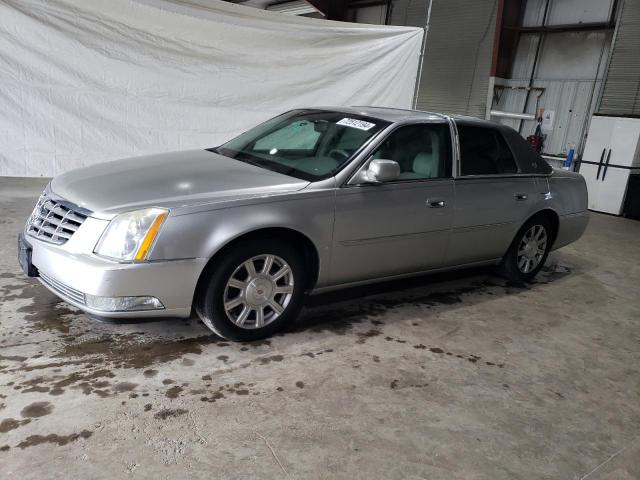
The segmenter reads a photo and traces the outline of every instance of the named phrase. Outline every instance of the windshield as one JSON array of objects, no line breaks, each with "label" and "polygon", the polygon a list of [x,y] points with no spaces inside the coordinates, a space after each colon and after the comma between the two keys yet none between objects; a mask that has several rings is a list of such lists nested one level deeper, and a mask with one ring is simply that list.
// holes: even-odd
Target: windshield
[{"label": "windshield", "polygon": [[274,118],[244,133],[221,146],[210,150],[219,154],[308,181],[316,181],[331,176],[347,163],[362,146],[374,135],[390,123],[354,114],[316,110],[294,110]]}]

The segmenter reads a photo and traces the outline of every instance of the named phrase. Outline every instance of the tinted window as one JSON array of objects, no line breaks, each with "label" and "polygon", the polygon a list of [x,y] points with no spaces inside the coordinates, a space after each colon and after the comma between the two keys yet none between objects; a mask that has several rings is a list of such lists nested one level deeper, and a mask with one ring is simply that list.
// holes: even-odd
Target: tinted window
[{"label": "tinted window", "polygon": [[451,177],[451,147],[450,132],[448,124],[416,124],[398,128],[387,137],[373,155],[374,158],[388,159],[396,161],[400,166],[400,180],[408,180]]},{"label": "tinted window", "polygon": [[510,149],[501,134],[495,129],[483,127],[463,125],[458,125],[461,159],[461,175],[492,175],[517,173],[518,169]]}]

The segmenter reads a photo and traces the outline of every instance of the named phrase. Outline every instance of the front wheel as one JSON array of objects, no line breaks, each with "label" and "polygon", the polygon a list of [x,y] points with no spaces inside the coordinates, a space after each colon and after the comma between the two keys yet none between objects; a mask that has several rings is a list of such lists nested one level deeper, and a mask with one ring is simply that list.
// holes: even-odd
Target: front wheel
[{"label": "front wheel", "polygon": [[502,269],[509,279],[520,282],[527,282],[531,281],[544,265],[552,245],[552,230],[549,221],[543,217],[538,217],[530,220],[520,229],[509,250],[503,259],[502,264]]},{"label": "front wheel", "polygon": [[216,334],[226,339],[234,341],[252,341],[269,336],[295,319],[301,307],[304,290],[303,260],[292,245],[274,240],[249,240],[233,246],[213,267],[204,279],[204,284],[195,303],[196,311],[205,325]]}]

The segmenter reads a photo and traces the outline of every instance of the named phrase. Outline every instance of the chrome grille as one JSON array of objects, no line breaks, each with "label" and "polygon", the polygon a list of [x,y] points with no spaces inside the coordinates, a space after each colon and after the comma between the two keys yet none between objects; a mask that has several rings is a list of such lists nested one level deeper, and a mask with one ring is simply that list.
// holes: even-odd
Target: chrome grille
[{"label": "chrome grille", "polygon": [[39,199],[27,223],[27,234],[42,240],[59,245],[66,243],[83,223],[87,216],[72,204],[61,200],[54,200],[44,192]]},{"label": "chrome grille", "polygon": [[80,304],[85,305],[85,295],[81,292],[66,285],[50,277],[42,272],[41,271],[39,277],[42,282],[53,290],[58,293],[63,297],[70,299]]}]

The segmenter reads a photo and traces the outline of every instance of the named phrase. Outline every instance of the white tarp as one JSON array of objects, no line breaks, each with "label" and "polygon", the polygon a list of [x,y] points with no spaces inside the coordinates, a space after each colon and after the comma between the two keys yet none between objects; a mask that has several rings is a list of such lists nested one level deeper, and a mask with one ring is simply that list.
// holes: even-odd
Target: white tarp
[{"label": "white tarp", "polygon": [[213,0],[0,0],[0,175],[23,176],[50,176],[73,168],[119,158],[156,152],[215,146],[271,116],[295,107],[326,105],[367,105],[411,107],[422,39],[422,29],[353,24],[287,16]]}]

